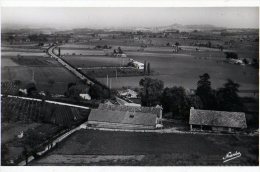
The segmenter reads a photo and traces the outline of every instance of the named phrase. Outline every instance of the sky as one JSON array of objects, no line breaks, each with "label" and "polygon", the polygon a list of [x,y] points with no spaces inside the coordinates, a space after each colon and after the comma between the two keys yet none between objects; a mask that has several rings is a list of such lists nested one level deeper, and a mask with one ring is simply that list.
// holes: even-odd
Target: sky
[{"label": "sky", "polygon": [[92,28],[108,28],[112,27],[117,28],[140,27],[152,27],[165,26],[177,23],[184,25],[192,25],[208,24],[221,27],[236,28],[259,28],[259,9],[255,7],[207,7],[199,8],[193,7],[187,8],[179,7],[175,8],[171,7],[154,8],[134,7],[89,7],[91,8],[83,7],[84,8],[78,7],[3,7],[1,10],[1,21],[2,27],[12,25],[37,28],[40,27],[62,29],[85,28],[83,27]]}]

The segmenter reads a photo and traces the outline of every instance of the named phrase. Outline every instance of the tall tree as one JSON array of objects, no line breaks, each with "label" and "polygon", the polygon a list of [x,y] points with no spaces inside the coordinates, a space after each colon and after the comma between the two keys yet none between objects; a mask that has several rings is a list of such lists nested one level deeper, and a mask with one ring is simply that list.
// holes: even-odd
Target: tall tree
[{"label": "tall tree", "polygon": [[118,52],[119,54],[123,54],[123,52],[121,48],[122,47],[118,47]]},{"label": "tall tree", "polygon": [[192,107],[194,107],[196,109],[203,109],[203,104],[199,96],[195,95],[188,95],[189,106]]},{"label": "tall tree", "polygon": [[150,67],[150,63],[148,61],[147,68],[147,74],[150,75],[151,71]]},{"label": "tall tree", "polygon": [[146,61],[144,61],[144,68],[143,73],[145,76],[146,72],[146,67],[147,69],[146,65]]},{"label": "tall tree", "polygon": [[171,112],[172,114],[172,118],[176,117],[177,116],[181,117],[185,119],[188,119],[189,115],[189,108],[190,108],[188,99],[185,89],[182,87],[175,87],[177,86],[170,88],[165,88],[162,95],[162,99],[161,100],[164,111],[165,112]]},{"label": "tall tree", "polygon": [[180,43],[178,42],[175,43],[176,49],[177,54],[179,50],[179,47]]},{"label": "tall tree", "polygon": [[162,81],[157,79],[153,79],[146,77],[145,78],[140,80],[139,84],[141,87],[140,93],[141,101],[143,106],[152,106],[156,105],[160,103],[160,100],[164,85]]},{"label": "tall tree", "polygon": [[228,79],[226,83],[225,83],[223,88],[219,88],[217,91],[218,108],[219,110],[232,111],[242,111],[243,109],[243,103],[242,103],[240,98],[238,95],[239,84],[236,83],[229,79]]},{"label": "tall tree", "polygon": [[213,110],[217,108],[216,99],[214,90],[212,90],[211,86],[211,82],[209,81],[210,77],[209,74],[206,73],[198,77],[201,79],[197,82],[197,86],[196,95],[199,96],[203,104],[204,109],[206,109]]}]

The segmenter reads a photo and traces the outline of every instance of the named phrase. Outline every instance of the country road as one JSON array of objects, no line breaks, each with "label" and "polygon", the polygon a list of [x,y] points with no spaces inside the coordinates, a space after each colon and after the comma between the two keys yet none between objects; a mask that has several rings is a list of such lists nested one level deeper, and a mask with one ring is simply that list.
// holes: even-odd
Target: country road
[{"label": "country road", "polygon": [[61,58],[54,53],[54,49],[58,46],[54,45],[50,47],[49,47],[47,51],[47,54],[58,61],[59,63],[71,72],[77,77],[84,81],[87,81],[88,84],[94,84],[94,82],[90,80],[86,77],[83,75],[73,67],[69,64],[66,62]]}]

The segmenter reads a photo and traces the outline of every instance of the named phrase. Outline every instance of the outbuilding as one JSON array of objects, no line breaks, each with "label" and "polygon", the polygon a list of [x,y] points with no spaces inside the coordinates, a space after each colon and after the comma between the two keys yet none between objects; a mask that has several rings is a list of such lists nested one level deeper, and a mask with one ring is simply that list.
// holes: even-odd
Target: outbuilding
[{"label": "outbuilding", "polygon": [[191,131],[196,130],[204,130],[223,131],[232,132],[243,129],[247,128],[245,113],[241,112],[234,112],[220,111],[206,110],[194,109],[193,106],[190,110],[190,117],[189,121],[190,129]]}]

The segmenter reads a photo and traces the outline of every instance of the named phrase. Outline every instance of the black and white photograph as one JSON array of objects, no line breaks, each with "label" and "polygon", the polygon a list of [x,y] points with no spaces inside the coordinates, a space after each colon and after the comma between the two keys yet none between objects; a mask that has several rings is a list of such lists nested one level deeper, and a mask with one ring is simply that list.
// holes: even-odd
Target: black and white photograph
[{"label": "black and white photograph", "polygon": [[6,6],[1,8],[1,166],[143,166],[148,167],[179,166],[259,166],[259,7],[96,7],[58,7]]}]

